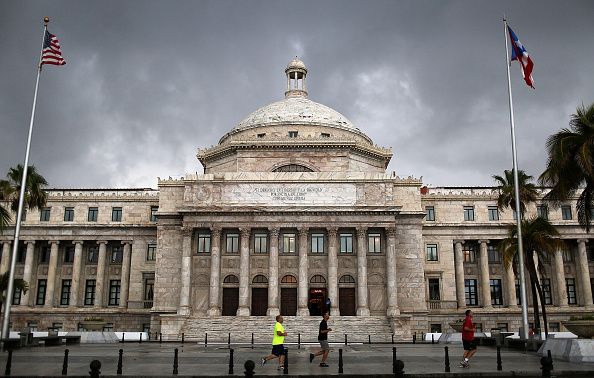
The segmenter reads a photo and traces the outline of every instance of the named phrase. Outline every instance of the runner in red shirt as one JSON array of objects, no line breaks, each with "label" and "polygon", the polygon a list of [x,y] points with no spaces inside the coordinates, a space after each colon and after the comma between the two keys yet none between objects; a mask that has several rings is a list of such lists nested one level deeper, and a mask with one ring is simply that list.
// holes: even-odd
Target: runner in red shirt
[{"label": "runner in red shirt", "polygon": [[472,321],[472,311],[468,309],[465,313],[466,316],[463,323],[462,332],[462,339],[464,351],[463,357],[463,361],[460,363],[460,367],[465,368],[469,367],[469,359],[476,353],[477,349],[476,342],[475,344],[474,339],[475,327]]}]

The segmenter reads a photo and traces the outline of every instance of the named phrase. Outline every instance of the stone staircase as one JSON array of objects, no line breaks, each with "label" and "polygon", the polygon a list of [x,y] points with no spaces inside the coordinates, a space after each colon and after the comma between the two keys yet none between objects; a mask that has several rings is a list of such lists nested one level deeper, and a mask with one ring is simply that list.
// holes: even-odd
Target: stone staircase
[{"label": "stone staircase", "polygon": [[[230,332],[231,343],[250,343],[253,332],[254,342],[267,344],[271,343],[275,321],[273,317],[263,316],[237,317],[205,317],[194,316],[187,318],[178,336],[181,340],[181,333],[184,333],[185,340],[204,343],[206,333],[208,333],[208,344],[227,344]],[[329,318],[328,327],[333,330],[329,334],[329,342],[344,342],[346,333],[349,343],[355,343],[368,342],[371,335],[371,343],[384,342],[391,342],[393,332],[388,318],[384,316],[370,316],[366,317],[346,316],[337,316]],[[284,316],[283,324],[288,335],[285,339],[285,343],[297,343],[299,333],[301,343],[312,342],[317,342],[318,330],[321,317],[306,317]],[[397,335],[394,340],[398,340]]]}]

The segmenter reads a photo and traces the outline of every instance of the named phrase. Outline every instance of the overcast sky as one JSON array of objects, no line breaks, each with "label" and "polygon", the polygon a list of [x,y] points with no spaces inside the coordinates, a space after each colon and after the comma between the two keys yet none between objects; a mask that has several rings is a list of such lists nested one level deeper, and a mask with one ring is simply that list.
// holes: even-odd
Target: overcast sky
[{"label": "overcast sky", "polygon": [[534,60],[535,91],[524,84],[517,62],[511,68],[515,113],[519,168],[538,178],[546,162],[545,142],[548,136],[566,126],[578,105],[594,103],[594,1],[219,1],[35,1],[5,0],[0,2],[0,177],[24,159],[42,32],[42,16],[51,16],[49,30],[59,38],[67,66],[45,66],[41,76],[30,160],[55,188],[157,187],[157,177],[180,176],[203,169],[195,156],[198,148],[213,145],[252,111],[283,98],[286,83],[283,68],[296,55],[308,66],[308,98],[336,109],[381,146],[393,148],[394,156],[388,169],[403,177],[411,175],[431,186],[493,186],[492,176],[512,167],[504,39],[502,19],[504,14]]}]

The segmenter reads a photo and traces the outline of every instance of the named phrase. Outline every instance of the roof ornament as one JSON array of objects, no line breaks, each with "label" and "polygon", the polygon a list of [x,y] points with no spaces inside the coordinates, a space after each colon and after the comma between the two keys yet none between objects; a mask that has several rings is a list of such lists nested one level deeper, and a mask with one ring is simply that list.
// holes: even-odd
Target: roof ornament
[{"label": "roof ornament", "polygon": [[307,69],[304,63],[296,56],[287,66],[285,71],[287,78],[287,89],[285,93],[285,98],[296,97],[307,97],[307,93],[305,83],[305,78],[307,74]]}]

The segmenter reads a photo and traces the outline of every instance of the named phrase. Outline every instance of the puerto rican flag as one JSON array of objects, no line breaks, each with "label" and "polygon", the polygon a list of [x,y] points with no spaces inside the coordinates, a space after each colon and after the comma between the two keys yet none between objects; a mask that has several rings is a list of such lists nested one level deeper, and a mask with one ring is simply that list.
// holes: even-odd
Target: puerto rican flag
[{"label": "puerto rican flag", "polygon": [[534,64],[525,48],[518,38],[509,26],[507,27],[511,41],[512,49],[511,61],[516,60],[520,63],[524,79],[527,85],[534,88],[534,80],[531,76]]}]

